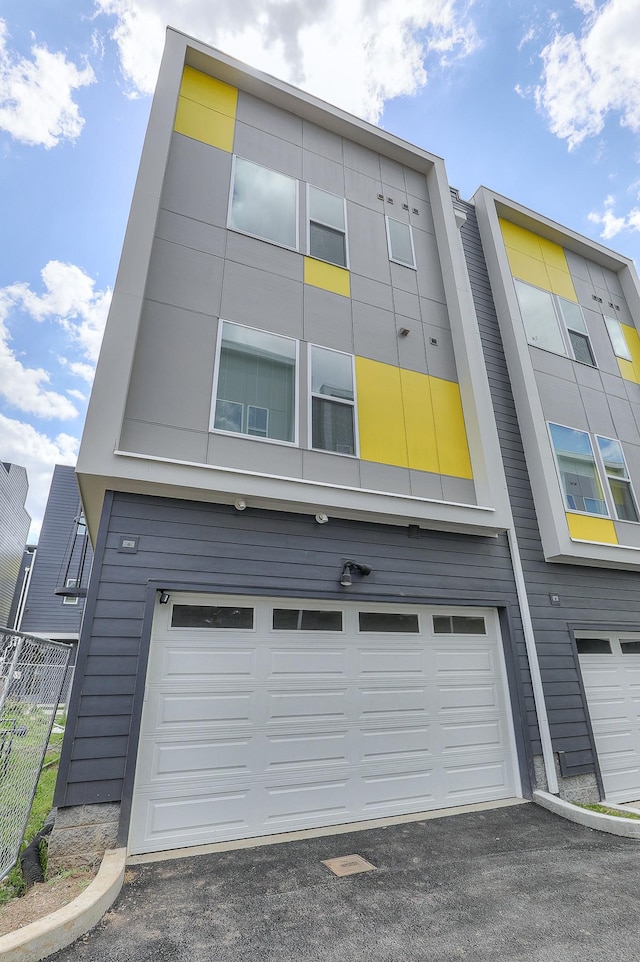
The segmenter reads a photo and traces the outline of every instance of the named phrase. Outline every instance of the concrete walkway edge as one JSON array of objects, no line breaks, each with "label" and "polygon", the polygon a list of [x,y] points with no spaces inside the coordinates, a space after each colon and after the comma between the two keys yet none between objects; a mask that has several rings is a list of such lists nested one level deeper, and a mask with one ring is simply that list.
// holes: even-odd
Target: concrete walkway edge
[{"label": "concrete walkway edge", "polygon": [[[585,809],[543,791],[534,791],[532,800],[544,808],[567,819],[592,829],[630,838],[640,839],[640,819],[631,819],[620,816],[613,816]],[[602,803],[612,807],[610,803]]]},{"label": "concrete walkway edge", "polygon": [[0,962],[38,962],[72,943],[94,927],[115,900],[121,889],[124,879],[126,848],[120,848],[106,851],[97,874],[86,890],[65,906],[49,915],[0,938]]}]

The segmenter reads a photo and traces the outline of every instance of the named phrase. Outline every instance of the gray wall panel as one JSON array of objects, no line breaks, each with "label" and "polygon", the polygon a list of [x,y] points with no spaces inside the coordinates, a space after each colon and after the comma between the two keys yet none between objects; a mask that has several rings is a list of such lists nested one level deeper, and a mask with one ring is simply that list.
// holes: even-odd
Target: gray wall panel
[{"label": "gray wall panel", "polygon": [[197,431],[128,418],[124,419],[118,446],[121,450],[165,458],[205,464],[208,441],[207,430]]},{"label": "gray wall panel", "polygon": [[303,147],[307,150],[317,153],[341,165],[343,164],[343,143],[342,138],[337,135],[318,126],[311,122],[305,120],[303,123]]},{"label": "gray wall panel", "polygon": [[209,254],[156,238],[151,258],[146,289],[146,297],[151,300],[171,305],[182,309],[216,316],[219,312],[223,259]]},{"label": "gray wall panel", "polygon": [[238,96],[236,115],[236,120],[263,130],[267,129],[275,136],[298,146],[302,145],[302,119],[274,105],[240,90]]},{"label": "gray wall panel", "polygon": [[298,338],[302,338],[303,284],[274,274],[266,270],[260,270],[228,260],[225,262],[222,295],[221,316],[228,320],[234,320],[257,328]]},{"label": "gray wall panel", "polygon": [[236,121],[234,141],[234,151],[237,155],[260,165],[280,172],[298,179],[302,178],[302,148],[286,140],[250,125]]},{"label": "gray wall panel", "polygon": [[179,134],[174,134],[162,192],[161,207],[175,212],[222,228],[226,227],[229,190],[220,189],[220,184],[230,184],[232,157],[230,153],[204,144]]}]

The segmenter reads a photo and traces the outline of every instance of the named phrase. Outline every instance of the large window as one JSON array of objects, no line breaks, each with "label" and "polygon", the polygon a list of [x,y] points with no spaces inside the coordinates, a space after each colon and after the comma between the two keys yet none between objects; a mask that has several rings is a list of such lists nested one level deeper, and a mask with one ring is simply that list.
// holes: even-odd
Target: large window
[{"label": "large window", "polygon": [[317,449],[351,455],[355,455],[355,424],[353,358],[349,355],[318,347],[313,345],[310,350],[311,386],[311,424],[312,447]]},{"label": "large window", "polygon": [[298,249],[298,183],[295,179],[236,156],[234,166],[233,186],[229,222],[229,227],[293,249]]},{"label": "large window", "polygon": [[638,522],[639,518],[630,478],[621,445],[618,440],[597,436],[597,442],[613,504],[617,518],[624,521]]},{"label": "large window", "polygon": [[345,199],[341,197],[309,185],[307,198],[309,226],[308,248],[310,256],[326,261],[341,267],[348,267],[347,255]]},{"label": "large window", "polygon": [[597,468],[590,437],[587,432],[551,423],[549,427],[557,463],[566,506],[570,510],[605,516],[609,516],[608,510]]},{"label": "large window", "polygon": [[411,228],[409,224],[386,217],[387,234],[389,255],[391,260],[415,269],[415,257],[412,233]]},{"label": "large window", "polygon": [[296,439],[295,420],[297,343],[293,339],[256,330],[228,322],[221,322],[212,426],[215,430],[294,443]]},{"label": "large window", "polygon": [[632,357],[626,339],[621,323],[615,318],[604,316],[604,319],[614,352],[619,357],[631,361]]},{"label": "large window", "polygon": [[580,305],[518,280],[514,280],[515,286],[528,342],[534,346],[573,358],[588,365],[595,366],[595,359],[588,331]]}]

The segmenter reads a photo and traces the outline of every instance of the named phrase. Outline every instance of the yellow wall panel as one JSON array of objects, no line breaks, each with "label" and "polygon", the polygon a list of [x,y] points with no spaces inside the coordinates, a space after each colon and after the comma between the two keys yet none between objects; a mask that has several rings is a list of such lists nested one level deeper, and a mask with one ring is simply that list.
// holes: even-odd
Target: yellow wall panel
[{"label": "yellow wall panel", "polygon": [[436,473],[440,473],[431,392],[431,383],[433,379],[426,375],[406,369],[400,369],[407,448],[408,466],[412,469]]},{"label": "yellow wall panel", "polygon": [[235,119],[181,96],[178,101],[178,105],[174,127],[175,131],[198,141],[232,153],[235,124]]},{"label": "yellow wall panel", "polygon": [[540,238],[535,234],[509,221],[500,219],[500,225],[503,238],[505,245],[515,250],[529,255],[537,259],[542,259],[542,253],[540,245]]},{"label": "yellow wall panel", "polygon": [[546,290],[550,290],[550,282],[547,267],[543,261],[508,247],[506,249],[512,275],[528,283]]},{"label": "yellow wall panel", "polygon": [[619,544],[613,520],[570,513],[566,513],[570,535],[572,539],[610,544]]},{"label": "yellow wall panel", "polygon": [[542,259],[549,265],[565,272],[569,274],[569,268],[564,250],[560,245],[541,237],[539,239]]},{"label": "yellow wall panel", "polygon": [[304,283],[347,297],[350,297],[350,274],[348,270],[305,256],[304,263]]},{"label": "yellow wall panel", "polygon": [[[635,328],[629,325],[621,324],[621,328],[623,333],[632,358],[632,362],[628,362],[623,359],[618,358],[618,362],[621,370],[622,376],[629,380],[640,383],[640,336]],[[623,373],[622,364],[627,365],[627,374]]]},{"label": "yellow wall panel", "polygon": [[547,264],[547,271],[549,278],[549,287],[548,289],[566,299],[573,301],[577,303],[578,300],[571,275],[567,271],[559,270]]},{"label": "yellow wall panel", "polygon": [[616,358],[622,378],[636,383],[640,383],[637,376],[635,366],[632,362],[622,358]]},{"label": "yellow wall panel", "polygon": [[472,479],[472,470],[459,387],[457,383],[437,378],[431,377],[430,383],[440,474]]},{"label": "yellow wall panel", "polygon": [[407,449],[405,435],[402,388],[399,368],[379,362],[355,356],[360,447],[360,457],[365,460],[404,467],[408,467]]},{"label": "yellow wall panel", "polygon": [[235,120],[237,107],[238,92],[236,88],[209,76],[187,65],[184,69],[180,92],[180,96],[212,109]]}]

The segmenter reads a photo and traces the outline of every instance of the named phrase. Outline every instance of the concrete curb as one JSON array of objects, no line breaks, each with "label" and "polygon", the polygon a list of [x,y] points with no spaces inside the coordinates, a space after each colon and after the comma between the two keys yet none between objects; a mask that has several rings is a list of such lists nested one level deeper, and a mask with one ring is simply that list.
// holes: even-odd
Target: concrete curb
[{"label": "concrete curb", "polygon": [[115,900],[123,884],[126,858],[126,848],[106,851],[97,874],[86,890],[65,906],[49,915],[0,938],[0,962],[37,962],[67,946],[90,930],[100,919]]},{"label": "concrete curb", "polygon": [[[534,791],[532,800],[544,808],[567,819],[592,829],[616,835],[640,840],[640,820],[608,815],[581,808],[546,792],[540,791]],[[636,812],[636,809],[623,809],[619,806],[614,806],[609,803],[603,803],[610,807],[618,808],[622,811],[628,810]]]}]

